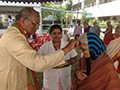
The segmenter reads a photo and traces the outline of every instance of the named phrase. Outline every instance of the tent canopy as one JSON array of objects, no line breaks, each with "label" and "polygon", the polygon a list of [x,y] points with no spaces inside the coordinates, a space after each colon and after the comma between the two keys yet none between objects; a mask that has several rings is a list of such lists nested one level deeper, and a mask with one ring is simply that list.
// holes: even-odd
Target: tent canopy
[{"label": "tent canopy", "polygon": [[2,0],[4,3],[4,1],[9,2],[15,2],[15,3],[17,2],[22,3],[20,2],[26,3],[24,2],[32,3],[30,2],[35,3],[33,2],[39,3],[40,2],[41,3],[45,2],[49,2],[53,1],[51,2],[58,1],[64,1],[62,0]]}]

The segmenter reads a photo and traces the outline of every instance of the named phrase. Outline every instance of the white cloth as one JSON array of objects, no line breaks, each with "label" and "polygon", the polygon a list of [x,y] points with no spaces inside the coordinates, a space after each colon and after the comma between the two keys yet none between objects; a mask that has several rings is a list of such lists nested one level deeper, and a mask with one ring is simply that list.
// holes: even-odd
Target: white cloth
[{"label": "white cloth", "polygon": [[73,35],[74,33],[74,28],[70,28],[72,27],[68,28],[68,35]]},{"label": "white cloth", "polygon": [[[107,49],[106,52],[109,56],[111,60],[120,50],[120,37],[118,38],[117,38],[111,41],[110,42],[107,46],[106,49]],[[116,61],[114,64],[115,68],[117,69],[119,61]],[[118,73],[119,78],[120,78],[120,74]]]},{"label": "white cloth", "polygon": [[68,42],[68,36],[67,38],[66,34],[62,34],[62,40],[63,40],[67,42]]},{"label": "white cloth", "polygon": [[27,67],[35,71],[41,72],[48,69],[55,67],[57,65],[65,63],[64,54],[65,53],[61,50],[57,51],[53,53],[51,53],[47,55],[40,55],[34,50],[31,47],[27,41],[25,37],[16,27],[10,26],[9,26],[4,34],[0,40],[0,90],[28,90],[27,72]]},{"label": "white cloth", "polygon": [[[58,90],[59,79],[59,77],[63,88],[63,89],[67,89],[71,84],[71,66],[67,66],[69,67],[66,67],[58,69],[52,69],[45,71],[44,70],[44,74],[43,85],[47,88],[53,90]],[[39,53],[43,55],[50,53],[55,51],[52,41],[48,42],[44,44],[42,45],[44,46],[41,46],[38,52]],[[65,56],[65,60],[75,57],[77,54],[75,50],[73,49],[72,51],[68,52]],[[67,44],[68,43],[62,40],[61,41],[61,47],[59,48],[62,48],[66,46]]]},{"label": "white cloth", "polygon": [[110,42],[107,46],[106,49],[107,49],[106,52],[109,56],[111,59],[117,54],[120,49],[120,37],[118,38],[117,38],[111,41]]},{"label": "white cloth", "polygon": [[8,25],[11,26],[9,25],[13,24],[13,19],[8,19]]}]

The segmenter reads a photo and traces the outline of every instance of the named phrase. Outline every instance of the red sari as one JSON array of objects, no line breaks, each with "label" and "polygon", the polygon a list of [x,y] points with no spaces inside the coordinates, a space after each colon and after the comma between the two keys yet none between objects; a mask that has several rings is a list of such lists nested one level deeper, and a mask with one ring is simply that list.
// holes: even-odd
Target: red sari
[{"label": "red sari", "polygon": [[105,45],[107,45],[111,42],[110,41],[115,39],[113,35],[113,33],[112,35],[111,33],[107,35],[104,40]]},{"label": "red sari", "polygon": [[[71,90],[120,90],[120,81],[115,68],[114,67],[112,62],[107,54],[103,52],[94,62],[95,63],[91,64],[91,66],[90,75],[82,81],[79,80],[76,76],[75,74],[74,77],[72,81],[72,86]],[[77,70],[85,70],[85,58],[84,57],[80,59],[82,60],[79,60],[78,64],[76,65],[78,65],[77,68],[78,66]]]}]

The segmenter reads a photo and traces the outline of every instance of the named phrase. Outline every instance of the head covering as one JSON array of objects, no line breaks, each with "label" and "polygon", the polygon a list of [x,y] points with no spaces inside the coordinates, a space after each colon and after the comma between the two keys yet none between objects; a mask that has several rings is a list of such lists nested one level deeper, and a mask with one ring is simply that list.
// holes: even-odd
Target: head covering
[{"label": "head covering", "polygon": [[104,43],[95,33],[91,32],[88,32],[86,33],[81,36],[80,35],[79,41],[84,44],[87,49],[89,49],[89,52],[92,60],[95,60],[98,56],[102,54],[102,51],[103,53],[106,49]]},{"label": "head covering", "polygon": [[120,49],[120,37],[118,38],[117,38],[111,41],[110,42],[107,46],[106,49],[107,47],[106,54],[107,52],[107,56],[108,54],[111,59],[117,54]]},{"label": "head covering", "polygon": [[86,66],[87,64],[86,71],[86,75],[88,75],[89,77],[91,66],[90,62],[91,64],[90,59],[95,60],[96,60],[96,58],[102,54],[102,51],[103,53],[106,49],[104,43],[95,33],[91,32],[88,32],[86,33],[81,36],[80,35],[79,41],[83,44],[85,45],[86,49],[88,49],[90,54],[90,58],[87,58],[86,61]]}]

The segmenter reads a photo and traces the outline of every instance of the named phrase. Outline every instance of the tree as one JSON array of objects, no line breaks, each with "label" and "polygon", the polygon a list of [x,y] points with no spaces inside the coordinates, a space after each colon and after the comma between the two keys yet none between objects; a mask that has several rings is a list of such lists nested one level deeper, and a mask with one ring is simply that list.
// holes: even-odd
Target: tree
[{"label": "tree", "polygon": [[[66,13],[56,12],[54,12],[54,13],[56,20],[60,23],[62,19],[64,24],[66,20]],[[56,6],[55,9],[61,10],[61,7],[63,11],[64,10],[67,8],[64,6],[60,7],[62,6]],[[62,15],[61,16],[61,14],[62,14]]]},{"label": "tree", "polygon": [[[46,2],[48,3],[42,3],[41,6],[44,7],[50,8],[54,8],[54,3],[50,2]],[[52,12],[46,11],[42,11],[42,19],[43,19],[48,16],[52,15]]]},{"label": "tree", "polygon": [[[60,21],[62,20],[64,24],[66,21],[66,13],[57,12],[56,10],[56,12],[46,11],[42,11],[42,19],[43,19],[48,16],[52,16],[50,15],[54,14],[54,16],[58,23],[62,22]],[[71,10],[72,6],[72,0],[68,0],[68,3],[64,6],[55,6],[54,3],[51,2],[47,3],[42,3],[41,6],[43,7],[52,8],[56,9],[61,10],[62,7],[62,10]],[[67,13],[68,19],[72,18],[73,14],[69,13],[68,14]],[[73,19],[69,20],[69,24],[73,21],[71,20]],[[61,14],[62,14],[62,15],[61,16]]]},{"label": "tree", "polygon": [[68,0],[68,3],[66,5],[66,10],[71,10],[72,8],[72,4],[73,4],[72,0]]}]

